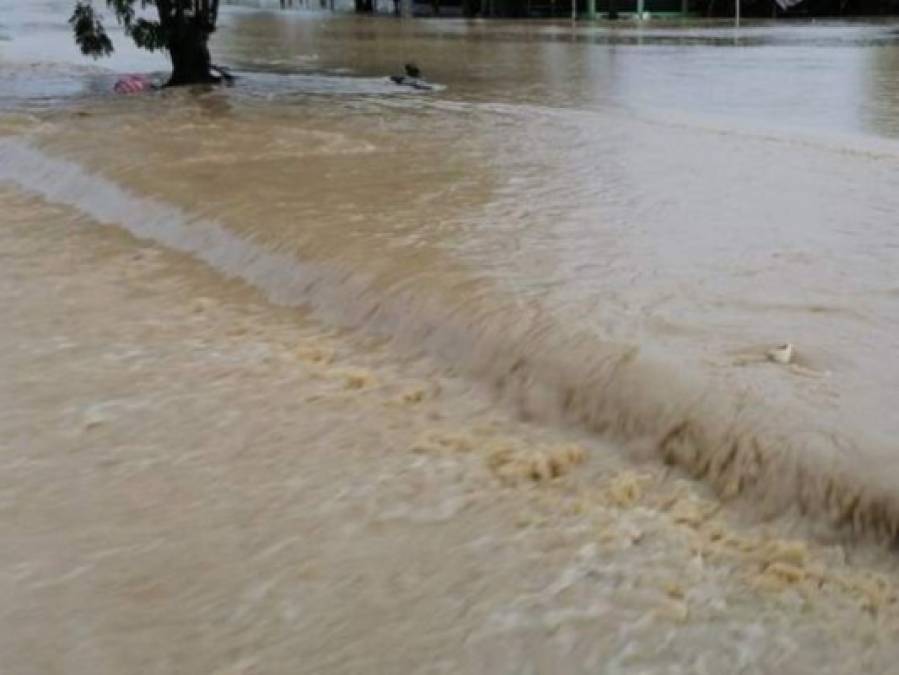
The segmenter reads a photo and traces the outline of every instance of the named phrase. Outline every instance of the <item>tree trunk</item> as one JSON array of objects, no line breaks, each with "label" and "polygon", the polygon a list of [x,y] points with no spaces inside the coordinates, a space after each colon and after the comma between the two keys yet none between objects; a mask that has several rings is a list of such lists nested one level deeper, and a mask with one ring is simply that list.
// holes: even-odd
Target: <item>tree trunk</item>
[{"label": "tree trunk", "polygon": [[166,86],[173,86],[204,83],[215,83],[220,82],[220,78],[214,75],[211,70],[211,58],[208,46],[208,33],[194,25],[182,25],[178,31],[178,35],[171,40],[168,47],[173,67],[172,75]]}]

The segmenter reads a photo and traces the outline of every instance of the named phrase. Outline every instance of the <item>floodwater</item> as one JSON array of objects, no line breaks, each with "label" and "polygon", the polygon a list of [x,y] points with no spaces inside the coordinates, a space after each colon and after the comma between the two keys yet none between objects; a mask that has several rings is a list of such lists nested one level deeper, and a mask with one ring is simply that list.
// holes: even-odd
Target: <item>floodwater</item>
[{"label": "floodwater", "polygon": [[[899,382],[899,228],[899,23],[752,24],[736,32],[725,24],[602,25],[401,20],[227,6],[212,52],[240,75],[235,87],[112,96],[117,72],[165,72],[163,57],[130,50],[119,37],[114,58],[96,63],[78,56],[65,27],[67,3],[1,1],[0,6],[0,175],[5,273],[1,287],[14,319],[2,335],[7,372],[5,534],[20,545],[4,557],[7,635],[1,647],[19,672],[885,672],[897,656],[893,554],[876,545],[895,543],[899,526],[899,418],[892,409]],[[409,92],[384,78],[411,59],[438,88]],[[772,362],[766,352],[787,341],[796,349],[791,364]],[[59,650],[41,653],[43,633]]]}]

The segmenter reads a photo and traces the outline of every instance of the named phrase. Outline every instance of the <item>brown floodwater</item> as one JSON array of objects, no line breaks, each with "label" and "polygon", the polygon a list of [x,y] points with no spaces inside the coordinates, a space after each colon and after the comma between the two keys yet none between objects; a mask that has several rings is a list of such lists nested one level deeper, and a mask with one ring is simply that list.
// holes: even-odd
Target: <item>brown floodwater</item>
[{"label": "brown floodwater", "polygon": [[[413,500],[399,487],[361,478],[377,464],[416,485],[437,523],[452,522],[456,545],[471,546],[478,521],[488,541],[456,570],[439,571],[437,555],[423,578],[464,586],[454,610],[470,639],[444,653],[446,672],[526,672],[537,604],[547,610],[550,595],[509,585],[492,594],[465,583],[467,573],[498,581],[516,573],[541,586],[511,550],[491,551],[504,540],[503,513],[487,511],[474,519],[470,507],[522,472],[539,486],[546,474],[587,464],[559,498],[560,532],[580,533],[597,518],[632,533],[627,555],[610,563],[618,574],[637,564],[643,532],[651,532],[659,566],[684,570],[697,551],[669,545],[681,527],[696,533],[696,518],[666,520],[679,497],[670,470],[704,480],[689,487],[739,521],[725,562],[692,583],[709,585],[695,602],[739,623],[754,611],[771,611],[784,626],[793,625],[792,610],[738,588],[747,559],[776,591],[827,588],[826,573],[805,569],[835,555],[769,547],[799,533],[827,551],[836,542],[889,580],[864,588],[889,607],[892,554],[867,548],[867,542],[895,543],[899,526],[899,419],[892,410],[899,383],[899,287],[896,280],[899,198],[899,41],[894,23],[754,24],[737,31],[720,24],[577,25],[566,23],[410,21],[228,6],[213,44],[214,58],[239,74],[233,88],[167,91],[122,98],[109,93],[117,71],[162,72],[164,60],[125,47],[110,61],[83,61],[68,39],[63,2],[2,2],[0,6],[0,181],[8,256],[16,253],[25,309],[7,341],[87,342],[101,326],[145,362],[150,418],[168,420],[147,462],[196,461],[199,473],[214,471],[212,456],[179,445],[204,436],[211,417],[228,421],[240,411],[268,430],[256,451],[353,475],[330,511],[302,502],[306,528],[348,528],[358,489],[373,521],[401,512],[398,540],[417,541]],[[662,672],[676,645],[702,660],[683,672],[722,672],[734,657],[716,649],[723,635],[700,636],[639,623],[658,602],[597,596],[562,621],[608,631],[615,610],[640,624],[641,638],[621,634],[591,652],[581,627],[554,645],[575,673],[614,652],[617,672]],[[798,671],[832,667],[827,632],[856,621],[854,605],[812,595],[825,609],[793,634],[786,652],[766,651],[776,633],[761,630],[741,657],[745,672],[767,672],[783,659]],[[98,367],[89,387],[71,385],[69,409],[83,406],[90,431],[135,413],[116,375]],[[154,327],[120,323],[129,295],[110,281],[127,272],[128,249],[153,250],[150,282],[131,290]],[[210,537],[246,537],[248,524],[215,520],[209,507],[190,499],[159,545],[211,524]],[[343,351],[362,371],[315,362],[317,380],[296,384],[309,373],[275,368],[288,341],[313,342],[302,354]],[[23,382],[61,380],[103,358],[89,348],[71,362],[7,357]],[[85,314],[54,338],[38,280],[59,269],[57,310]],[[273,621],[267,593],[292,584],[275,573],[292,558],[275,557],[247,564],[263,578],[257,610]],[[428,437],[426,451],[389,459],[359,452],[360,436],[413,448],[406,426]],[[17,448],[54,405],[39,393],[16,413]],[[244,307],[287,319],[257,318],[260,333],[242,345],[227,315]],[[330,636],[336,662],[323,661],[308,672],[353,671],[353,659],[325,624],[305,648]],[[436,87],[412,92],[385,79],[412,59]],[[861,646],[896,628],[879,615],[877,630],[861,629],[855,654],[886,664],[888,651]],[[74,460],[45,467],[53,433],[35,435],[35,462],[58,481]],[[553,558],[546,569],[583,581],[599,551],[579,548],[577,573]],[[288,648],[269,645],[252,664],[266,672],[292,664]],[[350,620],[325,602],[333,579],[314,577],[314,612]],[[234,486],[271,518],[278,492]],[[55,227],[68,247],[110,247],[110,255],[50,252]],[[270,545],[289,540],[291,524],[277,519],[258,533]],[[163,338],[206,347],[178,355],[149,347]],[[268,395],[260,402],[245,379],[229,380],[215,369],[227,361]],[[310,566],[337,569],[342,534]],[[475,432],[500,420],[513,451]],[[336,380],[349,389],[318,411],[294,410],[298,400],[331,401]],[[551,526],[527,536],[532,555],[552,544]],[[666,596],[679,626],[687,619],[683,590]],[[783,342],[795,346],[790,364],[772,361],[767,352]],[[182,305],[196,309],[210,322],[178,326]],[[76,492],[41,495],[55,509],[79,501]],[[631,651],[665,635],[664,646],[631,663]],[[308,460],[288,458],[283,441],[310,445]],[[212,396],[181,415],[170,398]],[[614,496],[599,507],[582,507],[583,490]],[[92,579],[97,565],[85,563],[58,578]],[[363,525],[358,552],[385,546]],[[440,390],[438,411],[394,403],[427,399]],[[210,648],[190,662],[205,673],[219,656]],[[47,611],[43,595],[16,595],[23,607]],[[501,648],[471,647],[473,635],[498,635]],[[493,603],[467,615],[465,599],[481,593]],[[377,620],[364,613],[348,623],[354,636]],[[436,414],[458,433],[448,441],[434,431]],[[378,661],[381,672],[412,672],[408,663]],[[388,572],[363,593],[389,594]],[[426,383],[403,395],[401,385],[413,372]],[[760,517],[774,524],[772,531],[741,530]],[[740,610],[713,599],[746,593]],[[48,537],[28,551],[46,555],[58,540]],[[108,546],[99,535],[81,542],[86,550]],[[286,618],[275,645],[298,629]],[[141,551],[139,537],[125,538],[121,550]],[[194,372],[189,381],[166,385],[177,371]],[[223,440],[221,462],[240,455]],[[204,613],[199,599],[179,620]],[[479,567],[496,555],[495,578]],[[22,672],[40,672],[24,651]],[[421,536],[428,547],[443,536],[439,530]],[[99,625],[86,642],[111,638]],[[298,322],[287,338],[277,321]],[[487,458],[470,468],[473,447]],[[588,447],[586,463],[568,446]],[[428,623],[431,638],[449,628]],[[216,584],[197,582],[214,599]],[[358,389],[378,402],[358,403]],[[148,642],[169,639],[153,628]]]}]

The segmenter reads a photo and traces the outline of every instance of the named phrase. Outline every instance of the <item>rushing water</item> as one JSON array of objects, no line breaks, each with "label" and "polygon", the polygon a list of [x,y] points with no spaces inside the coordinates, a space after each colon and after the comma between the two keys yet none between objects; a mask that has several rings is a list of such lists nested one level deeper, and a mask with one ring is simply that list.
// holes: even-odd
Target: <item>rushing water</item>
[{"label": "rushing water", "polygon": [[[327,321],[391,339],[401,352],[426,353],[442,364],[494,385],[524,416],[546,423],[579,426],[643,448],[708,479],[723,493],[760,496],[774,510],[790,505],[895,539],[899,509],[894,497],[899,478],[899,418],[892,409],[899,384],[899,286],[895,274],[899,245],[899,38],[894,23],[757,24],[735,31],[725,25],[576,26],[565,23],[412,21],[227,7],[212,46],[216,59],[241,75],[234,88],[116,97],[110,93],[117,72],[164,72],[164,58],[130,49],[119,34],[114,58],[95,62],[79,57],[64,22],[69,2],[1,0],[0,16],[0,179],[201,259],[225,274],[250,281],[278,303],[312,307]],[[384,78],[413,59],[439,87],[430,92],[409,92]],[[766,350],[785,341],[796,345],[796,359],[788,366],[767,361]]]},{"label": "rushing water", "polygon": [[[706,480],[725,498],[748,496],[753,514],[816,518],[895,543],[899,517],[899,23],[571,25],[570,23],[403,21],[227,5],[212,45],[216,60],[240,74],[234,88],[167,90],[129,97],[111,94],[117,74],[137,71],[164,77],[166,60],[129,47],[113,24],[114,58],[95,62],[79,56],[65,23],[71,2],[0,0],[0,222],[7,261],[24,280],[29,265],[60,288],[59,305],[82,307],[72,334],[116,336],[102,357],[87,349],[58,364],[62,403],[126,388],[129,374],[104,364],[147,357],[152,345],[191,339],[211,346],[157,361],[155,377],[135,378],[135,390],[158,402],[159,423],[135,413],[148,466],[181,466],[168,480],[188,494],[209,475],[236,481],[233,495],[203,483],[204,499],[157,500],[167,534],[147,548],[155,517],[143,529],[128,521],[121,531],[106,528],[120,483],[104,480],[103,467],[118,463],[113,437],[94,447],[80,455],[58,454],[41,416],[14,399],[0,429],[34,437],[32,455],[5,463],[0,509],[19,503],[8,495],[36,495],[30,519],[43,525],[42,509],[60,509],[69,479],[90,486],[71,499],[94,515],[80,522],[88,563],[68,569],[52,561],[66,532],[46,546],[55,583],[94,578],[102,556],[153,571],[190,558],[165,547],[184,537],[184,550],[230,561],[227,541],[256,535],[271,547],[249,556],[245,573],[294,594],[309,579],[282,575],[295,534],[288,513],[315,534],[327,524],[348,539],[314,552],[317,565],[361,573],[342,559],[363,528],[358,510],[396,519],[396,508],[378,510],[377,485],[399,492],[414,484],[388,478],[420,469],[401,458],[360,454],[353,432],[384,440],[434,421],[423,413],[410,423],[383,400],[381,407],[340,399],[312,414],[292,392],[316,402],[330,392],[318,374],[265,371],[297,348],[267,345],[224,319],[199,327],[184,315],[176,276],[207,262],[236,323],[247,294],[224,278],[248,281],[273,303],[310,310],[325,325],[378,339],[397,365],[424,355],[435,380],[402,400],[418,403],[427,391],[448,390],[455,398],[432,418],[490,427],[495,414],[534,444],[544,434],[581,434],[608,460],[675,464]],[[485,562],[539,590],[515,596],[515,585],[492,590],[465,585],[461,596],[485,598],[481,610],[460,617],[485,672],[524,672],[533,616],[571,598],[596,601],[590,575],[605,575],[601,592],[615,593],[623,577],[639,590],[645,573],[697,574],[691,597],[664,610],[682,621],[687,603],[716,608],[736,633],[722,643],[713,629],[674,635],[641,620],[643,599],[605,597],[572,616],[600,621],[602,646],[592,638],[579,642],[596,664],[616,650],[624,671],[633,636],[648,631],[641,645],[653,670],[711,648],[711,661],[698,656],[696,671],[753,663],[760,673],[790,663],[849,672],[834,660],[834,642],[777,611],[768,631],[754,624],[761,605],[733,590],[723,571],[696,573],[695,553],[647,505],[610,523],[631,544],[653,531],[649,563],[645,549],[602,554],[587,546],[562,572],[551,552],[588,526],[577,518],[523,539],[497,534],[501,519],[484,505],[481,540],[454,529],[458,549],[493,552],[459,567],[463,579],[479,579]],[[102,269],[131,280],[150,254],[136,253],[133,270],[115,266],[84,272],[84,293],[66,269],[65,249],[48,251],[21,224],[100,222],[188,255],[152,271],[156,293],[137,292],[134,307],[103,285]],[[804,547],[748,543],[715,530],[708,539],[754,569],[761,558],[794,567],[774,568],[776,584],[808,580],[866,597],[865,612],[893,597],[882,586],[795,567],[807,560]],[[41,378],[54,377],[51,362],[39,356],[47,373],[16,366],[17,335],[41,334],[39,284],[0,286],[17,304],[15,326],[1,334],[25,401]],[[25,557],[17,568],[14,544],[4,559],[8,578],[33,580],[32,615],[70,628],[54,597],[39,595],[41,539],[13,528]],[[255,617],[246,630],[277,653],[296,636],[267,594],[239,596],[246,613],[220,619],[217,627]],[[221,426],[244,415],[255,432],[247,486],[230,466],[242,466],[244,446],[219,464],[206,429],[190,420],[215,418]],[[266,463],[276,458],[307,480],[309,457],[331,458],[309,502],[281,504]],[[228,582],[189,574],[188,597],[169,610],[186,623],[209,620]],[[418,522],[449,520],[472,497],[467,487],[436,506],[403,505],[413,539]],[[437,85],[433,91],[408,91],[385,77],[414,60]],[[429,623],[434,598],[453,599],[452,592],[402,600],[400,624]],[[613,504],[633,505],[645,489],[646,477],[626,477],[608,489]],[[63,601],[93,617],[129,616],[74,591]],[[355,590],[319,583],[310,614],[327,613],[335,589],[351,607]],[[244,498],[268,515],[243,530],[220,514],[238,513]],[[425,451],[466,450],[475,442],[463,434],[427,441]],[[526,546],[546,547],[546,573],[560,571],[558,584],[537,576]],[[886,651],[870,651],[868,628],[856,624],[859,640],[846,660],[867,649],[875,665],[891,661]],[[301,653],[335,664],[333,654],[319,654],[317,626],[300,632],[308,637]],[[250,361],[262,380],[238,380],[224,365]],[[442,554],[420,558],[435,566],[428,584],[449,583]],[[197,531],[223,547],[222,558],[189,546]],[[25,654],[29,673],[42,650],[0,643],[0,652]],[[796,350],[788,365],[765,358],[784,341]],[[382,619],[362,614],[347,620],[366,636]],[[204,671],[215,648],[198,648],[186,662]],[[99,250],[121,245],[113,231],[90,235]],[[391,595],[397,589],[387,572],[366,588]],[[82,643],[117,630],[97,623],[83,629]],[[368,376],[334,371],[351,389],[365,388]],[[285,452],[278,439],[307,438],[305,453]],[[90,650],[77,650],[81,671],[100,672]],[[814,621],[857,616],[832,604]],[[134,499],[163,494],[151,474]],[[444,499],[441,477],[415,499]],[[176,643],[163,619],[151,644]],[[164,406],[183,395],[187,420]],[[457,382],[486,384],[490,400]],[[88,428],[110,423],[90,407]],[[693,526],[703,519],[683,512],[673,522]],[[354,645],[351,639],[334,639],[344,658]],[[102,454],[99,469],[86,466],[91,449]],[[408,672],[395,663],[370,672]]]}]

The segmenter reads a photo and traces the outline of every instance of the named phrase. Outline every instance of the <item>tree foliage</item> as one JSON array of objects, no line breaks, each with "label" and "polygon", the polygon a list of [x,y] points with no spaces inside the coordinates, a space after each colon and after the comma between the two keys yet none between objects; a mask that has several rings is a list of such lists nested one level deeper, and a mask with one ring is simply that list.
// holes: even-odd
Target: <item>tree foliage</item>
[{"label": "tree foliage", "polygon": [[[218,14],[219,0],[106,0],[106,4],[126,33],[138,47],[152,51],[166,49],[186,32],[191,31],[205,37],[214,32]],[[114,48],[104,26],[102,19],[91,0],[78,0],[69,22],[73,26],[76,42],[84,54],[96,58],[110,55]],[[156,6],[158,18],[151,20],[137,15],[136,8],[138,4],[142,10],[149,6]]]},{"label": "tree foliage", "polygon": [[[207,43],[209,36],[215,31],[220,0],[105,0],[106,5],[122,28],[124,32],[138,47],[152,51],[168,50],[172,58],[174,68],[173,83],[209,80]],[[73,27],[76,42],[83,54],[96,58],[110,55],[113,50],[113,44],[106,31],[100,12],[95,8],[93,0],[77,0],[70,22]],[[148,18],[137,11],[156,7],[156,18]]]}]

